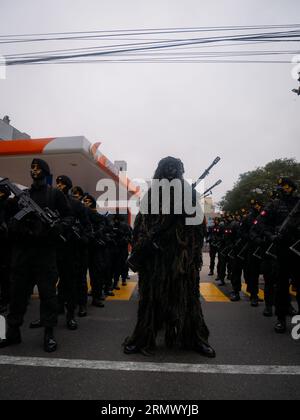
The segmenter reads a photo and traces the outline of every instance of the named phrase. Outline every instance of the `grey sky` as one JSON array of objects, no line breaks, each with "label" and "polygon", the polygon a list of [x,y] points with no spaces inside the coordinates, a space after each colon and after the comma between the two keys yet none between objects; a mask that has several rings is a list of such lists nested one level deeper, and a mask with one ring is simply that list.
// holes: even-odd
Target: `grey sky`
[{"label": "grey sky", "polygon": [[[217,200],[231,187],[241,172],[245,172],[276,158],[293,157],[300,159],[299,139],[300,135],[300,99],[290,91],[298,85],[291,75],[293,64],[113,64],[50,65],[9,67],[6,80],[0,80],[0,116],[11,115],[12,124],[34,137],[84,135],[91,141],[103,141],[102,151],[112,160],[124,159],[128,161],[130,178],[151,177],[159,159],[168,155],[179,157],[184,161],[187,177],[195,179],[218,154],[223,160],[207,181],[211,185],[220,177],[225,181],[213,197]],[[173,27],[279,24],[299,23],[300,4],[297,0],[81,0],[0,0],[0,35],[30,33]],[[0,45],[0,55],[31,50],[31,45]],[[41,50],[70,47],[66,45],[45,44],[34,48]],[[296,43],[290,49],[297,49],[300,56],[300,45]]]}]

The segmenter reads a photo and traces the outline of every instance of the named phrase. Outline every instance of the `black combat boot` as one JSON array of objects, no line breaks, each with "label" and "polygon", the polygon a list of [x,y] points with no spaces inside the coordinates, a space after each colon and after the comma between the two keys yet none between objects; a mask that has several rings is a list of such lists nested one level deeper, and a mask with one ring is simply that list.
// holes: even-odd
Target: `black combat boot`
[{"label": "black combat boot", "polygon": [[8,327],[6,335],[6,339],[0,339],[0,348],[4,348],[9,346],[16,345],[20,344],[22,342],[20,330],[18,327]]},{"label": "black combat boot", "polygon": [[272,317],[273,315],[273,310],[272,306],[268,305],[267,304],[263,313],[263,316],[268,317]]},{"label": "black combat boot", "polygon": [[278,320],[274,328],[276,333],[280,334],[284,334],[287,330],[286,319],[282,318],[283,319],[278,318]]},{"label": "black combat boot", "polygon": [[230,296],[230,300],[233,302],[237,302],[241,300],[239,292],[232,292]]},{"label": "black combat boot", "polygon": [[79,305],[79,309],[78,314],[79,317],[86,317],[87,315],[87,306],[85,305]]},{"label": "black combat boot", "polygon": [[39,319],[31,322],[29,327],[30,329],[34,329],[41,328],[42,326],[41,320]]},{"label": "black combat boot", "polygon": [[55,352],[57,349],[57,343],[54,337],[53,327],[47,327],[45,328],[44,341],[44,351],[50,353]]},{"label": "black combat boot", "polygon": [[74,311],[68,311],[67,314],[66,319],[67,327],[68,329],[73,331],[78,329],[78,324],[76,320],[75,321]]},{"label": "black combat boot", "polygon": [[196,345],[195,350],[198,353],[206,357],[210,358],[214,358],[216,357],[216,353],[215,350],[207,343],[201,342]]},{"label": "black combat boot", "polygon": [[250,301],[251,306],[254,307],[258,307],[259,305],[259,301],[258,296],[251,296]]},{"label": "black combat boot", "polygon": [[219,286],[225,286],[226,284],[224,279],[219,279],[215,281],[217,281],[221,282],[217,285]]},{"label": "black combat boot", "polygon": [[104,308],[105,305],[103,303],[100,299],[94,298],[92,301],[92,306],[94,306],[100,308]]},{"label": "black combat boot", "polygon": [[124,348],[124,354],[130,355],[132,354],[136,354],[141,352],[139,348],[135,345],[125,345]]},{"label": "black combat boot", "polygon": [[293,317],[297,315],[298,315],[298,313],[296,309],[294,308],[292,304],[290,304],[288,311],[288,315],[291,317]]},{"label": "black combat boot", "polygon": [[105,296],[108,297],[113,297],[116,295],[110,290],[106,290],[104,293]]}]

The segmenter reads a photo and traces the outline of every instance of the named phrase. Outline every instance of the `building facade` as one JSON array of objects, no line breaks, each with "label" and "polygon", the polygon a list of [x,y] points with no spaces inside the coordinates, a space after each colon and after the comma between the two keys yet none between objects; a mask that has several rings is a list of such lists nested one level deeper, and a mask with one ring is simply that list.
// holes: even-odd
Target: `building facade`
[{"label": "building facade", "polygon": [[21,140],[30,139],[30,137],[28,134],[21,132],[14,127],[10,124],[10,120],[8,116],[6,116],[2,119],[0,119],[0,141],[13,140]]}]

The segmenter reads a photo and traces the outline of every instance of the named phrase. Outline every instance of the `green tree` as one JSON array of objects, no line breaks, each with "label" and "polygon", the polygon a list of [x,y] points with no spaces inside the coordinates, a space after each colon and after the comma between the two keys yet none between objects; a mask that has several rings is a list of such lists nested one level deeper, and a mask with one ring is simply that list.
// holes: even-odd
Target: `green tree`
[{"label": "green tree", "polygon": [[220,205],[223,210],[232,212],[240,210],[242,208],[248,208],[251,199],[259,199],[264,202],[268,202],[271,192],[276,188],[277,180],[281,177],[291,177],[300,187],[300,163],[295,160],[297,159],[286,159],[288,158],[275,160],[269,163],[264,167],[260,167],[252,171],[250,171],[240,175],[238,180],[232,190],[228,191],[220,203]]}]

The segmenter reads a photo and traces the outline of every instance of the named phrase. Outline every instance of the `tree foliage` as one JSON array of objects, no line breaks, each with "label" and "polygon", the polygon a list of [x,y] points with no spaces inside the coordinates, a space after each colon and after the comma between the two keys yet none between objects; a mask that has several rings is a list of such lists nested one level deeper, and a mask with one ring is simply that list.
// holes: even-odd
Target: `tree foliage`
[{"label": "tree foliage", "polygon": [[300,163],[295,160],[297,159],[286,159],[288,158],[275,160],[269,163],[264,167],[260,167],[253,171],[251,171],[241,174],[233,189],[227,192],[220,203],[221,208],[225,211],[234,212],[239,210],[242,208],[248,208],[251,199],[258,199],[264,202],[268,201],[272,192],[276,189],[277,181],[280,177],[291,177],[300,187]]}]

